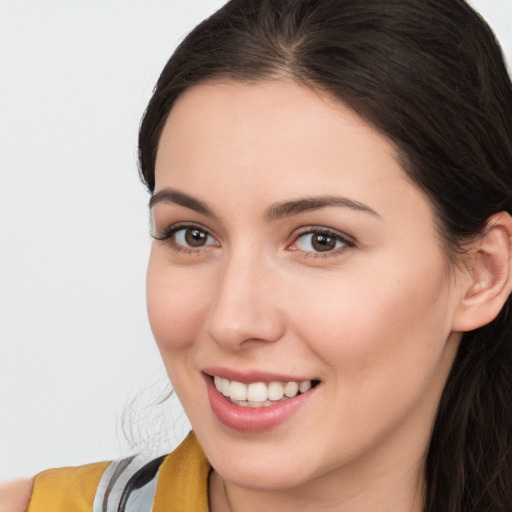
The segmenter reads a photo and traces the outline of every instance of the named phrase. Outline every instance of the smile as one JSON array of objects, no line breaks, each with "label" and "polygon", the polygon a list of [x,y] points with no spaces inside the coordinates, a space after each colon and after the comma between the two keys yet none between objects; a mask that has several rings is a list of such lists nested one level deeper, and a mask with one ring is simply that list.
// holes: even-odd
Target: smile
[{"label": "smile", "polygon": [[256,382],[248,384],[225,378],[214,376],[214,382],[216,389],[226,397],[230,402],[243,407],[257,408],[270,406],[278,402],[285,401],[300,394],[305,393],[311,389],[314,382],[310,380],[281,382],[277,381],[268,383],[262,382]]},{"label": "smile", "polygon": [[294,380],[288,376],[282,376],[263,374],[240,375],[237,372],[219,371],[220,375],[213,371],[203,373],[208,398],[212,412],[223,425],[231,430],[250,433],[263,432],[283,424],[300,410],[306,408],[319,387],[320,381],[303,379]]}]

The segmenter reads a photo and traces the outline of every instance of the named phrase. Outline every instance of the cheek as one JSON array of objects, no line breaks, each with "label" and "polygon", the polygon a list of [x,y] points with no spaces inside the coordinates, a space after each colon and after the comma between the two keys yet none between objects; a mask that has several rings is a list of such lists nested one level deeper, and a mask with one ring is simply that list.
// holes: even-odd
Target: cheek
[{"label": "cheek", "polygon": [[204,315],[210,301],[207,282],[198,272],[184,267],[174,268],[166,262],[164,257],[156,252],[151,252],[148,267],[146,285],[148,315],[152,331],[162,356],[171,353],[187,350],[194,342],[202,326],[200,320]]},{"label": "cheek", "polygon": [[349,276],[329,285],[330,292],[304,301],[296,300],[294,321],[297,335],[308,344],[312,357],[321,360],[329,402],[339,404],[338,408],[332,410],[327,430],[340,432],[341,446],[350,446],[352,455],[390,432],[405,418],[411,418],[406,427],[412,432],[429,424],[431,411],[435,410],[454,354],[445,355],[445,347],[450,331],[446,313],[448,291],[444,274],[430,268],[429,279],[419,280],[425,269],[409,270],[408,280],[402,280],[397,273],[364,272],[351,272]]},{"label": "cheek", "polygon": [[395,372],[410,373],[412,368],[420,367],[428,358],[433,365],[435,358],[439,357],[450,331],[447,312],[449,302],[447,293],[446,278],[441,262],[427,263],[420,267],[412,267],[404,261],[402,266],[396,265],[366,265],[364,272],[353,268],[327,285],[316,287],[326,292],[312,296],[306,289],[295,291],[294,296],[301,298],[295,300],[292,307],[299,335],[305,339],[316,354],[336,370],[337,378],[348,379],[352,377],[369,381],[382,380],[385,374]]}]

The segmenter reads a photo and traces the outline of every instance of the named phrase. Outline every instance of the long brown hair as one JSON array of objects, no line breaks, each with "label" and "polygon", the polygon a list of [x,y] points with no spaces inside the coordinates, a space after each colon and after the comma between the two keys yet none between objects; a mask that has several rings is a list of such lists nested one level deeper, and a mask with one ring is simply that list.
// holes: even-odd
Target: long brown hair
[{"label": "long brown hair", "polygon": [[[499,46],[487,24],[462,0],[233,0],[191,32],[171,58],[162,72],[141,125],[139,141],[140,175],[151,193],[154,189],[155,157],[162,129],[176,98],[187,88],[219,77],[249,82],[285,76],[334,95],[392,140],[399,150],[405,172],[428,195],[437,214],[439,235],[448,256],[455,258],[469,238],[481,233],[490,215],[502,211],[512,212],[512,87]],[[465,334],[442,397],[425,464],[427,486],[424,509],[429,512],[510,512],[512,508],[512,321],[509,300],[493,323]]]}]

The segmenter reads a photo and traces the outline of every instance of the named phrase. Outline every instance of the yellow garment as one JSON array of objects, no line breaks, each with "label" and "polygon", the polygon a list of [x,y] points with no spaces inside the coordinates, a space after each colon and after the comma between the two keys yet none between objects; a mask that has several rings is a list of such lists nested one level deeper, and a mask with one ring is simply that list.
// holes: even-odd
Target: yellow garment
[{"label": "yellow garment", "polygon": [[110,462],[105,462],[76,467],[68,467],[44,471],[35,477],[32,495],[27,512],[92,512],[95,492],[102,475]]},{"label": "yellow garment", "polygon": [[[191,432],[178,448],[166,457],[161,465],[153,508],[153,512],[208,512],[208,478],[210,470],[209,464],[194,434]],[[33,493],[27,512],[92,512],[95,493],[102,475],[109,463],[105,462],[83,466],[55,469],[42,472],[35,477]]]}]

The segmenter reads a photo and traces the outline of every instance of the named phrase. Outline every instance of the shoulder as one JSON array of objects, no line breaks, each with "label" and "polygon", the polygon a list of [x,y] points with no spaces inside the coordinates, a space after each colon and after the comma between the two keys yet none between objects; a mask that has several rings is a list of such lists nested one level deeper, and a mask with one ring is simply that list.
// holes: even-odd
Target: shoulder
[{"label": "shoulder", "polygon": [[71,511],[78,512],[89,512],[93,509],[92,505],[98,484],[109,462],[104,462],[75,467],[68,467],[46,470],[35,476],[28,508],[28,512],[67,512]]},{"label": "shoulder", "polygon": [[11,482],[0,483],[0,512],[26,512],[32,491],[33,483],[33,479],[22,479]]},{"label": "shoulder", "polygon": [[156,458],[149,458],[139,455],[111,462],[105,462],[76,467],[69,467],[47,470],[36,475],[34,479],[15,482],[0,488],[0,512],[90,512],[94,510],[116,510],[135,511],[166,510],[171,506],[173,510],[193,510],[197,512],[208,512],[207,484],[210,466],[194,434],[190,433],[180,446],[170,454]]}]

